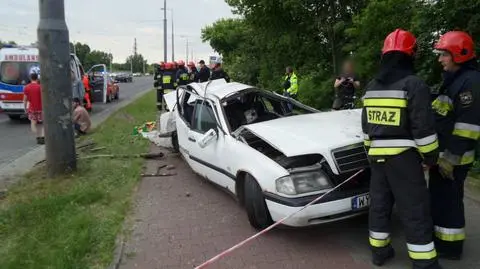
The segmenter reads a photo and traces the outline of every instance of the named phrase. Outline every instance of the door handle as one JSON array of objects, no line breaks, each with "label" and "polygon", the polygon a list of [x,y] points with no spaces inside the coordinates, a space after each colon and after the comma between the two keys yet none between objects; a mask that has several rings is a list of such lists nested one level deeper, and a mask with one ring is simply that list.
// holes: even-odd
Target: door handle
[{"label": "door handle", "polygon": [[188,137],[188,140],[192,142],[196,142],[195,138],[193,137]]}]

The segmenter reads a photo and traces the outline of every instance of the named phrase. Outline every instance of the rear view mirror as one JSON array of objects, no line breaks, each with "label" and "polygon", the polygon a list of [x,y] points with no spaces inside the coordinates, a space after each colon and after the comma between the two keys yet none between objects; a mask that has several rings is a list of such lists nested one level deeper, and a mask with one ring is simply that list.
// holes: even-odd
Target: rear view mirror
[{"label": "rear view mirror", "polygon": [[198,145],[202,148],[204,148],[210,144],[213,140],[217,138],[217,132],[213,129],[211,129],[205,133],[200,139],[198,142]]}]

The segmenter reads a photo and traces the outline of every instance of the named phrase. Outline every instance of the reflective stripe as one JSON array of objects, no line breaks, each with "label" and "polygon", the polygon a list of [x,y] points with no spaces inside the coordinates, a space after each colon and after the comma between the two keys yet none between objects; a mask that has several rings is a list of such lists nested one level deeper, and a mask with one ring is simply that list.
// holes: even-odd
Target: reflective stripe
[{"label": "reflective stripe", "polygon": [[375,140],[371,142],[372,147],[416,147],[416,145],[414,141],[413,140],[403,139],[390,139],[388,140]]},{"label": "reflective stripe", "polygon": [[371,145],[371,141],[369,140],[364,140],[364,144],[365,146],[370,147]]},{"label": "reflective stripe", "polygon": [[384,239],[375,239],[371,237],[370,236],[369,241],[370,245],[374,247],[378,247],[379,248],[388,246],[390,244],[391,240],[390,238]]},{"label": "reflective stripe", "polygon": [[407,93],[406,91],[402,91],[393,90],[389,91],[369,91],[365,94],[364,98],[395,98],[404,99],[407,97]]},{"label": "reflective stripe", "polygon": [[364,137],[364,140],[370,140],[369,135],[365,133],[363,133]]},{"label": "reflective stripe", "polygon": [[457,241],[461,241],[465,240],[465,229],[463,228],[446,228],[438,226],[434,226],[435,232],[435,236],[440,239],[444,241],[452,242]]},{"label": "reflective stripe", "polygon": [[480,136],[480,126],[466,123],[463,123],[457,122],[454,127],[453,135],[455,135],[466,138],[477,140]]},{"label": "reflective stripe", "polygon": [[407,247],[409,251],[418,252],[427,252],[435,249],[434,244],[432,241],[431,243],[424,245],[408,244],[407,242]]},{"label": "reflective stripe", "polygon": [[377,232],[370,231],[369,233],[370,237],[374,239],[383,240],[388,239],[390,235],[389,233]]},{"label": "reflective stripe", "polygon": [[428,153],[435,150],[439,147],[439,145],[438,141],[435,141],[435,142],[429,145],[423,146],[417,146],[417,147],[419,151],[419,152],[424,153]]},{"label": "reflective stripe", "polygon": [[368,107],[398,107],[403,108],[407,107],[407,100],[403,99],[386,99],[388,98],[382,99],[366,99],[368,98],[364,99],[364,106]]},{"label": "reflective stripe", "polygon": [[452,98],[451,100],[447,95],[439,95],[436,100],[439,100],[441,102],[446,103],[450,105],[454,105],[453,104]]},{"label": "reflective stripe", "polygon": [[475,158],[475,150],[468,151],[466,152],[461,156],[455,155],[450,152],[447,150],[446,149],[443,155],[443,158],[450,162],[451,164],[456,165],[465,165],[473,163]]},{"label": "reflective stripe", "polygon": [[370,148],[368,154],[368,155],[373,156],[396,155],[397,155],[409,149],[407,148]]},{"label": "reflective stripe", "polygon": [[429,144],[433,143],[437,141],[437,134],[434,134],[423,138],[417,139],[415,139],[415,143],[420,146],[428,145]]},{"label": "reflective stripe", "polygon": [[443,116],[445,116],[447,115],[449,111],[453,110],[453,102],[448,96],[444,95],[439,95],[436,100],[434,100],[432,104],[432,108],[439,114]]},{"label": "reflective stripe", "polygon": [[410,258],[416,260],[428,260],[433,259],[437,257],[437,253],[435,249],[427,252],[418,252],[408,251]]}]

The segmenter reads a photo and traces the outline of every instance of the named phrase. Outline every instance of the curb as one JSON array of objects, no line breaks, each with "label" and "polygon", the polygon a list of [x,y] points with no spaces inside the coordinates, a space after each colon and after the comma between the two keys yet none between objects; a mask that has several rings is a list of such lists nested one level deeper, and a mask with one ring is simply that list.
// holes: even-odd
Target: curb
[{"label": "curb", "polygon": [[[22,175],[28,172],[33,168],[36,163],[41,161],[45,159],[45,146],[38,146],[25,154],[14,160],[0,167],[0,189],[4,189],[8,186],[17,182],[19,178],[18,176]],[[92,116],[91,120],[92,122],[92,129],[96,128],[106,120],[109,116],[133,102],[135,101],[152,90],[153,89],[149,88],[141,91],[128,100],[123,100],[116,106],[106,109],[99,113]]]},{"label": "curb", "polygon": [[[479,187],[478,186],[474,186],[471,182],[474,180],[477,180],[478,182],[478,179],[474,179],[470,177],[467,177],[465,184],[465,189],[464,187],[465,192],[465,196],[470,199],[478,203],[480,203],[480,191]],[[478,191],[474,190],[476,189],[479,189]]]}]

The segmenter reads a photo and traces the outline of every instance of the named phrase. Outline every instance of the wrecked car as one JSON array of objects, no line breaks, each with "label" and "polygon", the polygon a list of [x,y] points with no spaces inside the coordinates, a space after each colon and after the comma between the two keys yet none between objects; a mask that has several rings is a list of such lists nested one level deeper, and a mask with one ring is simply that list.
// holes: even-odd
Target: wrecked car
[{"label": "wrecked car", "polygon": [[169,110],[162,118],[163,136],[171,136],[173,147],[177,149],[192,169],[198,174],[234,195],[241,205],[245,207],[250,224],[257,229],[264,228],[296,211],[324,193],[330,190],[360,170],[365,169],[359,175],[321,200],[283,222],[284,225],[298,227],[325,223],[353,217],[365,213],[369,205],[369,172],[367,156],[364,146],[360,123],[360,110],[353,110],[330,112],[320,112],[292,99],[247,85],[239,83],[227,83],[223,79],[202,83],[194,83],[180,87],[174,92],[165,95],[164,99]]}]

